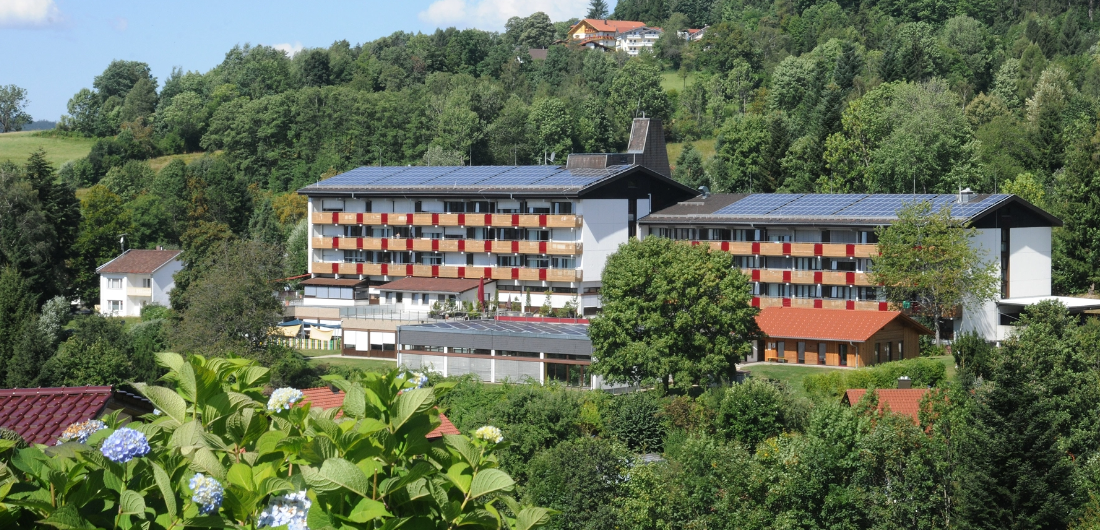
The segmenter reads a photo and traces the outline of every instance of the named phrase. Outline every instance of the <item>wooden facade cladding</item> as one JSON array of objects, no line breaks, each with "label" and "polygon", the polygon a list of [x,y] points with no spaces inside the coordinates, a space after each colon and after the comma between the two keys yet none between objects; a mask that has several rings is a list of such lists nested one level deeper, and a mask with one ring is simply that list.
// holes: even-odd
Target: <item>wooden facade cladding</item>
[{"label": "wooden facade cladding", "polygon": [[410,226],[473,227],[566,228],[581,228],[583,223],[583,217],[578,215],[524,214],[492,214],[472,213],[464,214],[442,213],[356,213],[334,212],[313,212],[310,224],[320,225]]},{"label": "wooden facade cladding", "polygon": [[693,242],[693,244],[708,244],[712,249],[725,251],[735,255],[785,256],[796,257],[859,258],[870,258],[878,255],[877,245],[871,244],[813,243],[763,242],[742,242],[710,241],[708,242]]},{"label": "wooden facade cladding", "polygon": [[338,249],[343,250],[375,250],[433,252],[485,252],[510,254],[580,255],[582,251],[582,242],[525,241],[497,241],[454,239],[444,239],[364,238],[326,237],[312,237],[312,248],[318,250]]},{"label": "wooden facade cladding", "polygon": [[409,264],[384,264],[362,263],[322,262],[312,261],[310,265],[310,272],[316,274],[337,274],[351,276],[362,275],[366,276],[425,277],[507,280],[542,281],[555,282],[582,282],[582,271],[577,269],[560,269],[516,267],[452,266]]},{"label": "wooden facade cladding", "polygon": [[810,284],[863,286],[873,286],[868,275],[861,272],[828,271],[771,269],[742,269],[743,273],[750,276],[751,281],[757,282],[774,283]]},{"label": "wooden facade cladding", "polygon": [[[894,320],[875,333],[865,342],[834,341],[826,340],[802,340],[797,338],[769,337],[764,340],[764,360],[770,362],[785,362],[791,364],[820,365],[819,344],[825,344],[826,355],[824,365],[833,366],[840,366],[839,345],[847,345],[847,367],[860,367],[871,366],[890,361],[920,357],[919,344],[920,333],[911,327]],[[802,362],[798,360],[799,342],[804,343],[804,354]],[[886,358],[887,344],[889,344],[890,358]],[[784,350],[778,351],[781,342]]]}]

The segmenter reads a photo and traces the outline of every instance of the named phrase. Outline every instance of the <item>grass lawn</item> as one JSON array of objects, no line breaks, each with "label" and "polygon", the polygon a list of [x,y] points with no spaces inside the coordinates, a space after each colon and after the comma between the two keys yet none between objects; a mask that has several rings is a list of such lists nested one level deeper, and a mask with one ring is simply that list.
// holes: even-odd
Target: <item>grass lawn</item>
[{"label": "grass lawn", "polygon": [[154,171],[158,172],[173,160],[178,159],[182,160],[185,164],[189,164],[207,154],[203,152],[198,152],[196,153],[190,153],[164,156],[150,159],[147,161],[149,165]]},{"label": "grass lawn", "polygon": [[66,162],[75,160],[87,156],[95,140],[90,138],[57,138],[42,136],[38,136],[36,131],[0,133],[0,162],[9,160],[20,165],[24,164],[32,152],[41,146],[46,152],[47,160],[57,168]]},{"label": "grass lawn", "polygon": [[[716,139],[703,139],[690,142],[700,153],[705,160],[711,157],[715,154],[715,149]],[[682,152],[684,147],[685,143],[676,142],[678,143],[670,143],[666,144],[670,163],[674,165]]]},{"label": "grass lawn", "polygon": [[345,366],[357,368],[364,371],[369,371],[384,372],[392,370],[397,366],[394,361],[371,359],[364,359],[352,357],[328,358],[314,358],[310,357],[309,362],[315,365],[325,364],[335,366]]},{"label": "grass lawn", "polygon": [[[661,73],[661,86],[664,91],[668,91],[674,89],[681,93],[685,88],[685,79],[680,76],[678,72],[669,70]],[[693,72],[688,75],[686,81],[689,86],[694,82],[697,77],[696,73]]]},{"label": "grass lawn", "polygon": [[791,364],[767,363],[741,367],[739,369],[750,372],[755,377],[765,377],[785,382],[792,394],[801,397],[808,397],[803,386],[803,379],[808,375],[824,373],[828,371],[840,369],[821,368]]}]

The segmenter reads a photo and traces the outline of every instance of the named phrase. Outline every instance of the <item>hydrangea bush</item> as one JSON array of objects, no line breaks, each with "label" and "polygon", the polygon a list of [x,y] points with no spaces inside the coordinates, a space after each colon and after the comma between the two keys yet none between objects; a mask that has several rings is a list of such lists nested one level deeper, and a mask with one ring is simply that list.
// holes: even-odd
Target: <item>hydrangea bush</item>
[{"label": "hydrangea bush", "polygon": [[269,371],[240,358],[214,359],[158,353],[158,362],[169,370],[163,386],[135,385],[159,412],[122,425],[116,413],[95,424],[73,425],[59,445],[17,449],[12,441],[0,440],[0,528],[109,528],[163,530],[195,527],[248,529],[285,527],[292,530],[430,528],[454,528],[527,530],[548,524],[551,510],[519,505],[512,497],[514,482],[498,465],[495,450],[507,444],[496,427],[483,427],[474,438],[461,435],[430,441],[425,436],[441,423],[434,398],[450,386],[424,387],[424,378],[394,371],[388,374],[365,374],[354,380],[326,376],[329,383],[345,391],[343,407],[320,412],[303,403],[300,390],[285,388],[264,396]]}]

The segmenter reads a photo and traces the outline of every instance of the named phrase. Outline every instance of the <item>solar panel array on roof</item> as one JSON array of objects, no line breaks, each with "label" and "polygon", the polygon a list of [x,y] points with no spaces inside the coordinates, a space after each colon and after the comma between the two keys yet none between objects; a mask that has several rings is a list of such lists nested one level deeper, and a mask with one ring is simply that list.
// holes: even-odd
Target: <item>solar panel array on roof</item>
[{"label": "solar panel array on roof", "polygon": [[977,201],[958,204],[956,194],[920,194],[912,195],[890,194],[753,194],[715,211],[713,215],[778,218],[809,218],[830,217],[850,219],[865,218],[894,218],[899,210],[915,202],[931,202],[933,212],[937,212],[947,206],[951,206],[952,216],[958,218],[970,218],[1006,199],[1009,195],[1002,194],[988,195]]},{"label": "solar panel array on roof", "polygon": [[362,167],[343,173],[309,186],[316,189],[337,188],[373,188],[396,187],[406,188],[425,187],[441,188],[452,187],[479,187],[483,188],[502,187],[534,187],[577,188],[586,186],[633,168],[631,164],[597,169],[583,168],[569,169],[559,166],[472,166]]}]

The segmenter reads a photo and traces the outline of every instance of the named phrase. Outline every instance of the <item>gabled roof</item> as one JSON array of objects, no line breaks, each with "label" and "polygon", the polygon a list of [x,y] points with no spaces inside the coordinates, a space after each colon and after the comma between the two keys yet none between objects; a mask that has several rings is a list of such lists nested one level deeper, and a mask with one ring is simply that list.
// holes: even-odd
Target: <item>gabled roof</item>
[{"label": "gabled roof", "polygon": [[[874,389],[879,401],[877,411],[888,410],[894,413],[910,416],[915,423],[919,423],[920,402],[928,391],[928,388],[914,388],[910,389]],[[848,389],[842,401],[850,406],[854,406],[867,394],[867,389]]]},{"label": "gabled roof", "polygon": [[344,196],[354,193],[370,193],[375,195],[418,196],[492,197],[509,197],[515,195],[557,197],[579,197],[626,177],[639,175],[654,179],[681,192],[686,196],[696,195],[697,191],[636,163],[597,168],[570,168],[559,166],[367,166],[348,171],[300,189],[298,193],[310,196]]},{"label": "gabled roof", "polygon": [[570,28],[569,33],[573,34],[579,25],[586,24],[599,32],[612,32],[617,33],[630,30],[639,27],[645,26],[644,22],[636,21],[626,21],[598,19],[584,19]]},{"label": "gabled roof", "polygon": [[[317,388],[302,389],[303,397],[302,403],[310,403],[312,408],[329,409],[342,406],[344,398],[344,392],[330,387],[315,387]],[[441,425],[427,434],[426,437],[430,440],[438,439],[445,435],[457,435],[461,433],[445,415],[440,414]]]},{"label": "gabled roof", "polygon": [[29,444],[49,444],[54,442],[69,425],[97,418],[103,411],[112,394],[112,386],[90,386],[86,387],[68,387],[0,390],[0,425],[18,432]]},{"label": "gabled roof", "polygon": [[[773,224],[798,224],[828,223],[877,226],[889,224],[897,220],[897,212],[908,204],[918,201],[931,203],[933,213],[950,206],[953,218],[975,222],[1008,205],[1018,205],[1035,214],[1047,226],[1061,226],[1061,221],[1049,213],[1014,195],[1005,194],[973,195],[967,202],[960,202],[957,194],[767,194],[713,194],[704,199],[697,197],[655,212],[641,219],[642,224],[665,223],[716,223],[739,224],[760,223]],[[692,207],[680,207],[689,203]]]},{"label": "gabled roof", "polygon": [[[377,289],[381,291],[408,291],[435,293],[453,293],[458,294],[477,289],[480,282],[478,279],[430,278],[406,277],[378,286]],[[489,281],[486,285],[493,282]]]},{"label": "gabled roof", "polygon": [[181,251],[177,250],[152,250],[130,249],[98,268],[96,273],[122,274],[126,273],[145,274],[150,274],[154,272],[175,259],[180,255]]},{"label": "gabled roof", "polygon": [[762,310],[756,318],[757,323],[761,330],[770,337],[813,340],[864,342],[887,325],[896,320],[915,329],[922,334],[932,334],[932,331],[899,311],[852,311],[837,309],[820,309],[781,307],[770,307]]}]

